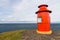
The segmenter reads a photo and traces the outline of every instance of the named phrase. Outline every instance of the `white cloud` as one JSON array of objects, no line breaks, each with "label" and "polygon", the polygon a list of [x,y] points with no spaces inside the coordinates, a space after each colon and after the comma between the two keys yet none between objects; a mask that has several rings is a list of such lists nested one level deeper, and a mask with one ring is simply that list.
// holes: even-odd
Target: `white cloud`
[{"label": "white cloud", "polygon": [[[44,3],[49,5],[48,9],[52,10],[52,13],[50,15],[51,16],[51,22],[60,22],[60,19],[59,18],[60,18],[60,12],[59,9],[60,9],[59,3],[60,4],[60,1],[59,0],[53,0],[51,1],[51,0],[23,0],[21,2],[18,2],[16,4],[13,4],[13,5],[9,2],[9,0],[2,0],[0,1],[0,6],[3,6],[6,7],[6,8],[9,7],[10,8],[11,7],[12,9],[11,10],[12,12],[10,13],[10,15],[7,15],[5,16],[3,15],[5,17],[1,18],[1,21],[37,21],[37,17],[35,13],[38,10],[38,5],[43,4]],[[9,6],[11,6],[9,7]],[[3,13],[3,12],[2,13]]]},{"label": "white cloud", "polygon": [[36,21],[36,19],[35,16],[36,18],[35,14],[36,16],[34,8],[35,5],[33,1],[25,0],[26,1],[23,0],[22,2],[17,4],[18,5],[13,5],[13,15],[11,15],[17,19],[16,21]]},{"label": "white cloud", "polygon": [[9,0],[0,0],[0,8],[1,6],[5,6],[9,5]]}]

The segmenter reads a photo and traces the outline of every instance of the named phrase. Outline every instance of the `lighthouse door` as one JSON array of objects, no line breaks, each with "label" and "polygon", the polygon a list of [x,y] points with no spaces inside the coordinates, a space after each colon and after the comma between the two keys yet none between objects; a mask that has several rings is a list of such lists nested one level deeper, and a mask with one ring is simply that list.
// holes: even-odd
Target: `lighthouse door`
[{"label": "lighthouse door", "polygon": [[42,17],[38,17],[38,20],[37,18],[38,23],[42,23]]}]

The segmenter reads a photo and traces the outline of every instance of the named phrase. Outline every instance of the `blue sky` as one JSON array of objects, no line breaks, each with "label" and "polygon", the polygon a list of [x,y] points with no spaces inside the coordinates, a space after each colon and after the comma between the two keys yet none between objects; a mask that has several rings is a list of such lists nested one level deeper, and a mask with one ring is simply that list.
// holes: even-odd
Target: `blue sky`
[{"label": "blue sky", "polygon": [[6,22],[11,22],[15,21],[13,22],[22,21],[29,21],[36,22],[37,20],[37,15],[35,13],[38,9],[38,5],[43,4],[48,4],[49,5],[48,9],[52,10],[52,13],[50,14],[51,18],[51,22],[54,23],[59,23],[60,21],[60,7],[59,3],[60,5],[60,0],[0,0],[0,22],[3,22],[1,23]]}]

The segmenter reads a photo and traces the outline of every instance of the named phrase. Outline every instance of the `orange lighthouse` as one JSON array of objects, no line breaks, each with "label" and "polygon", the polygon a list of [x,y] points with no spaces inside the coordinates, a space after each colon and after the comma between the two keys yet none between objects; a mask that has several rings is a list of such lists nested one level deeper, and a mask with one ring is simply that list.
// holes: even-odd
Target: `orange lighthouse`
[{"label": "orange lighthouse", "polygon": [[52,30],[50,30],[50,18],[49,13],[51,13],[51,11],[47,9],[48,5],[44,4],[38,6],[39,10],[36,12],[37,16],[37,27],[38,25],[37,29],[37,33],[44,34],[51,34],[52,32]]}]

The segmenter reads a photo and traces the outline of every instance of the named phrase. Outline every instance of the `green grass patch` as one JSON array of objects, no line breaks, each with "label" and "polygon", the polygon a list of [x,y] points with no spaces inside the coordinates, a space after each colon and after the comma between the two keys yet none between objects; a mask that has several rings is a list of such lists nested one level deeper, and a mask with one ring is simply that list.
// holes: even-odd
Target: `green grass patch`
[{"label": "green grass patch", "polygon": [[22,33],[26,30],[15,30],[17,31],[13,31],[0,33],[0,40],[22,40],[21,37],[22,37]]}]

